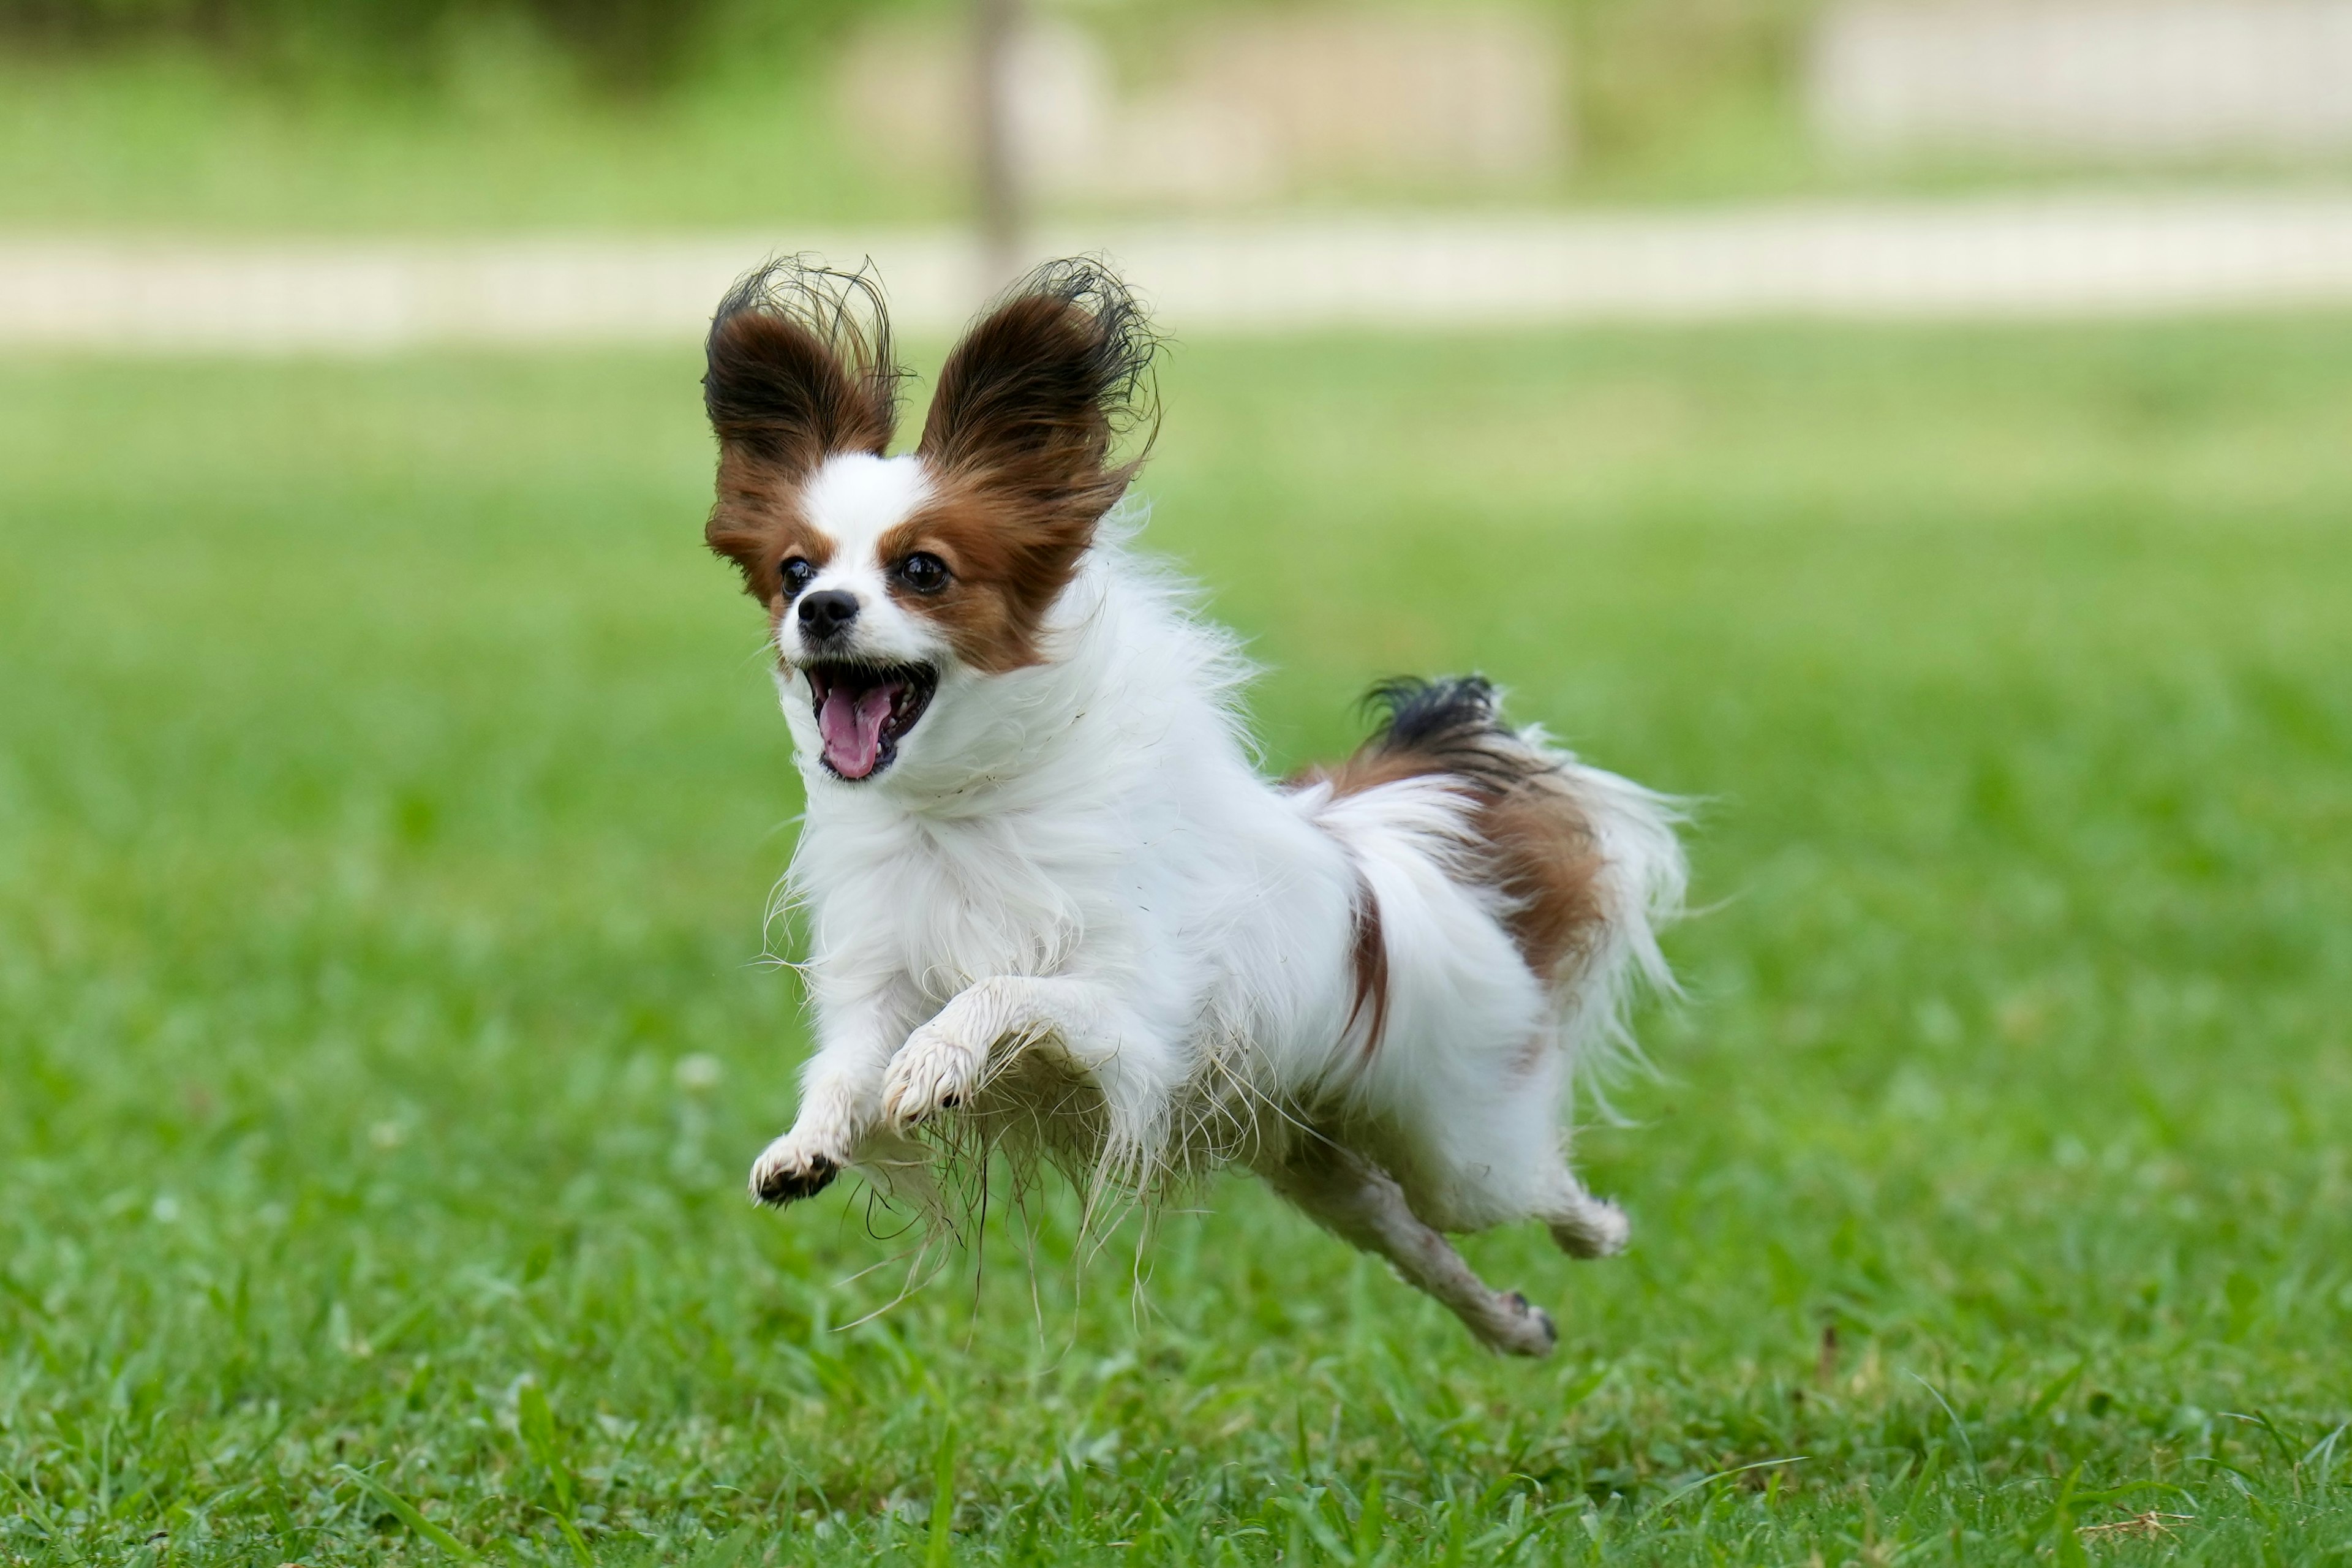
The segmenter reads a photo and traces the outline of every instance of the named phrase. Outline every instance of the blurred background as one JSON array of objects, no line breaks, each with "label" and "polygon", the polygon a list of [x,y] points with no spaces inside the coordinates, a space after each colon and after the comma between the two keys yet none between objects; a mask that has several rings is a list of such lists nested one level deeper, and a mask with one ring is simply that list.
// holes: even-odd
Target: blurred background
[{"label": "blurred background", "polygon": [[[2343,176],[2352,169],[2352,10],[2341,0],[1409,0],[1376,5],[1283,0],[527,0],[506,5],[443,0],[0,0],[0,336],[68,342],[123,335],[267,342],[664,337],[681,330],[744,255],[774,247],[873,253],[921,321],[944,328],[1023,258],[1108,247],[1185,325],[1816,311],[2078,310],[2336,298],[2352,288]],[[299,256],[253,250],[264,237],[302,241]],[[173,299],[141,315],[159,276]]]},{"label": "blurred background", "polygon": [[[1487,1560],[1795,1561],[2081,1560],[2075,1525],[2153,1507],[2191,1562],[2340,1561],[2352,1513],[2352,0],[0,0],[0,1559],[37,1563],[415,1562],[425,1524],[496,1560],[733,1563],[744,1541],[801,1534],[758,1562],[1069,1558],[1301,1563],[1308,1526],[1336,1561]],[[877,261],[916,368],[1026,258],[1104,250],[1170,329],[1148,534],[1268,668],[1248,697],[1274,774],[1355,744],[1363,688],[1387,674],[1481,669],[1589,759],[1693,799],[1697,916],[1669,939],[1688,997],[1641,1019],[1661,1074],[1622,1086],[1628,1125],[1580,1132],[1581,1166],[1635,1218],[1629,1257],[1586,1268],[1520,1230],[1468,1238],[1477,1266],[1557,1312],[1561,1352],[1538,1369],[1483,1356],[1444,1313],[1238,1181],[1089,1258],[1066,1188],[1006,1205],[909,1300],[907,1240],[846,1182],[803,1213],[749,1212],[741,1173],[786,1118],[804,1039],[787,920],[761,928],[799,800],[752,607],[699,543],[713,458],[697,387],[707,315],[731,278],[777,251]]]}]

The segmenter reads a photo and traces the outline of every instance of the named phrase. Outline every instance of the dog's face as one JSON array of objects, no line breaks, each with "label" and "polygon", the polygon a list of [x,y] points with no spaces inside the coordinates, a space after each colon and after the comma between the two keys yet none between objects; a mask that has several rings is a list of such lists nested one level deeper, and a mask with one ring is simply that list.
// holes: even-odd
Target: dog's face
[{"label": "dog's face", "polygon": [[950,706],[971,702],[992,680],[1051,658],[1044,623],[1137,466],[1111,461],[1113,440],[1140,417],[1151,338],[1125,290],[1090,264],[1066,262],[1041,268],[977,323],[948,358],[917,450],[889,457],[899,380],[878,295],[867,279],[780,262],[750,276],[722,302],[709,340],[705,400],[720,446],[717,500],[706,533],[711,548],[739,566],[748,593],[766,605],[794,738],[825,777],[856,786],[883,778],[928,747]]}]

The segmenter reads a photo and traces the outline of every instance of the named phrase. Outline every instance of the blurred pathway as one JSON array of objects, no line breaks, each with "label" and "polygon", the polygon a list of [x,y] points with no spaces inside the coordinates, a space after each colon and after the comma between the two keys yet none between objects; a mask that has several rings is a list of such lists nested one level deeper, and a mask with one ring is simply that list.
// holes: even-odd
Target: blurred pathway
[{"label": "blurred pathway", "polygon": [[[2147,314],[2352,304],[2352,193],[2065,196],[1568,214],[1392,215],[1064,227],[1042,236],[1039,255],[1106,251],[1177,333],[1266,332],[1342,326],[1405,329],[1769,317],[1977,319]],[[365,353],[419,344],[692,343],[730,279],[770,253],[810,250],[837,263],[876,259],[902,331],[942,334],[962,321],[984,293],[975,247],[954,231],[785,232],[730,236],[562,237],[470,241],[195,241],[0,236],[0,346],[54,350]]]}]

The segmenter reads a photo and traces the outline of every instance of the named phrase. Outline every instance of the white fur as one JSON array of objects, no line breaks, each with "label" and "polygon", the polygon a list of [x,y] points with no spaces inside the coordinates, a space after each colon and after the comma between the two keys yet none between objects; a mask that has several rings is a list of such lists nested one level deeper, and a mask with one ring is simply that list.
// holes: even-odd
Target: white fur
[{"label": "white fur", "polygon": [[[805,591],[845,590],[859,600],[859,647],[869,656],[888,663],[932,658],[946,650],[922,622],[897,606],[888,596],[876,547],[881,534],[908,516],[930,496],[933,489],[924,467],[913,457],[888,458],[849,453],[832,457],[812,475],[801,493],[801,505],[811,522],[835,542],[834,555],[805,586]],[[780,628],[779,649],[789,664],[808,656],[797,625],[788,620]],[[804,744],[815,733],[813,726],[798,737]]]},{"label": "white fur", "polygon": [[[1622,1246],[1625,1222],[1570,1173],[1562,1119],[1572,1076],[1619,1039],[1630,985],[1668,981],[1654,931],[1678,907],[1684,869],[1665,802],[1635,785],[1554,752],[1604,855],[1604,933],[1572,973],[1538,978],[1513,948],[1499,898],[1465,873],[1470,801],[1439,779],[1414,779],[1335,799],[1327,785],[1286,790],[1257,773],[1233,701],[1244,671],[1228,634],[1194,617],[1178,589],[1107,535],[1050,613],[1041,665],[993,677],[961,667],[926,622],[890,605],[871,544],[928,491],[918,458],[835,458],[812,479],[802,504],[838,548],[816,584],[861,596],[855,654],[938,665],[937,696],[886,771],[853,784],[823,768],[793,617],[779,628],[780,692],[807,786],[808,814],[788,883],[808,915],[818,1049],[806,1068],[800,1118],[754,1167],[753,1188],[794,1196],[846,1165],[919,1194],[929,1152],[910,1134],[948,1106],[981,1107],[1023,1051],[1100,1092],[1087,1124],[1104,1179],[1147,1187],[1157,1173],[1240,1158],[1334,1231],[1384,1253],[1499,1349],[1538,1352],[1549,1345],[1549,1321],[1517,1298],[1485,1290],[1436,1233],[1540,1217],[1571,1251],[1593,1256]],[[1378,900],[1390,977],[1385,1032],[1375,1047],[1354,993],[1352,912],[1360,881]]]}]

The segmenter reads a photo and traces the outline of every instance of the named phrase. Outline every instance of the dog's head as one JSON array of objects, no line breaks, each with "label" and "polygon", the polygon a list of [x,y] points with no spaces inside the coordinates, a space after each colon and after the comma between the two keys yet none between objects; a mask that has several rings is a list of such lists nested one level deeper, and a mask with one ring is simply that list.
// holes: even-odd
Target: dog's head
[{"label": "dog's head", "polygon": [[853,784],[877,779],[925,745],[925,717],[1051,657],[1046,620],[1141,459],[1117,460],[1113,447],[1148,416],[1150,332],[1124,287],[1089,261],[1057,261],[1028,276],[972,326],[946,361],[916,450],[890,457],[900,384],[881,298],[870,279],[784,260],[747,276],[720,304],[707,343],[706,405],[719,444],[717,500],[705,534],[711,549],[738,565],[749,593],[766,605],[796,739],[832,777]]}]

